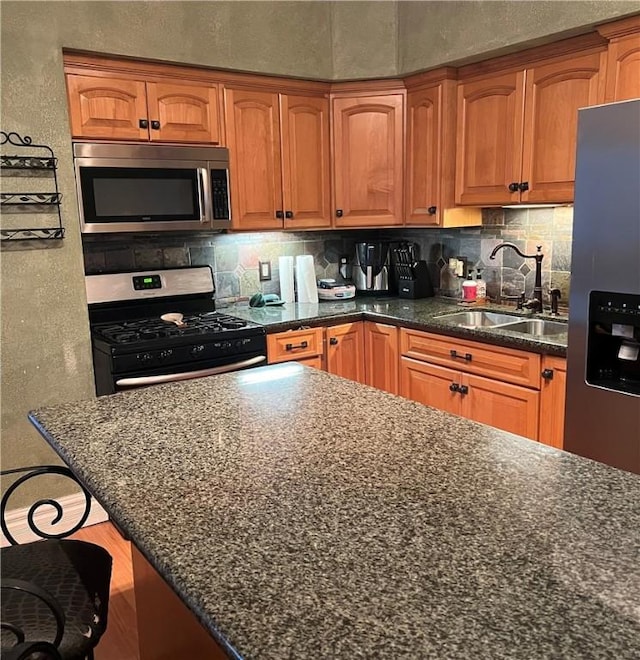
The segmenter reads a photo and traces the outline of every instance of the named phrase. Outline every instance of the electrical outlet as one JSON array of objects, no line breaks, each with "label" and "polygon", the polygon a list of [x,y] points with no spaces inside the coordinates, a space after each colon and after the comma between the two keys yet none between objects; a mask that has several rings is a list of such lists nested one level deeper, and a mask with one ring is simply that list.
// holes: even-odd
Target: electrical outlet
[{"label": "electrical outlet", "polygon": [[259,261],[259,281],[268,281],[272,279],[271,272],[271,261]]}]

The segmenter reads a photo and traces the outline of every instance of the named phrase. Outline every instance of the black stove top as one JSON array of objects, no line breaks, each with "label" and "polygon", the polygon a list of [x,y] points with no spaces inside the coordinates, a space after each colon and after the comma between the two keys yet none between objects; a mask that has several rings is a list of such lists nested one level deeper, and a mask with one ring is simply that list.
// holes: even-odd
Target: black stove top
[{"label": "black stove top", "polygon": [[150,318],[127,320],[97,324],[92,327],[94,336],[112,345],[134,345],[145,341],[164,339],[168,344],[177,339],[191,338],[198,340],[211,336],[217,337],[232,330],[249,329],[258,327],[241,319],[214,311],[184,316],[180,325],[154,317]]}]

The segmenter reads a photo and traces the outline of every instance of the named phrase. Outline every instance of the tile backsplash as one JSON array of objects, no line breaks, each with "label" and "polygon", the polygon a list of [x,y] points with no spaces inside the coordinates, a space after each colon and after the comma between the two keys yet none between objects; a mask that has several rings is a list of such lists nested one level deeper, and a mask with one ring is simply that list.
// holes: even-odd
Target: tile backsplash
[{"label": "tile backsplash", "polygon": [[[524,253],[533,254],[539,244],[545,256],[542,264],[543,286],[546,300],[550,288],[559,287],[565,305],[569,294],[572,222],[573,210],[570,206],[541,209],[487,209],[483,211],[483,227],[463,229],[399,229],[308,232],[276,232],[221,234],[168,234],[88,235],[83,237],[85,272],[91,274],[111,271],[199,265],[210,265],[214,272],[217,299],[229,301],[250,297],[254,292],[279,293],[278,256],[314,255],[317,277],[337,277],[340,255],[354,256],[356,242],[365,240],[412,241],[419,245],[421,257],[427,261],[435,287],[444,295],[460,296],[462,280],[453,275],[447,264],[450,257],[465,257],[470,268],[480,269],[487,284],[488,297],[495,300],[507,295],[516,295],[524,289],[528,296],[532,293],[535,264],[533,260],[524,260],[511,250],[501,250],[494,261],[488,259],[491,250],[502,241],[514,242]],[[271,261],[272,280],[259,282],[258,261]]]}]

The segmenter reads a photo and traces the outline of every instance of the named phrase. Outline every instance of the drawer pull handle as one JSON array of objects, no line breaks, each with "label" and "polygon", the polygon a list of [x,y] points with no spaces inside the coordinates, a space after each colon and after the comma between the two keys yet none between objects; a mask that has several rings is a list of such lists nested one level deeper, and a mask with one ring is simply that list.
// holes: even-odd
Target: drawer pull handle
[{"label": "drawer pull handle", "polygon": [[287,351],[289,351],[297,349],[304,349],[308,347],[308,342],[306,341],[302,341],[301,343],[296,345],[292,344],[286,344],[285,349]]},{"label": "drawer pull handle", "polygon": [[456,383],[451,383],[449,387],[450,391],[454,393],[459,392],[460,390],[460,385]]},{"label": "drawer pull handle", "polygon": [[338,339],[335,337],[331,337],[329,341],[330,345],[337,345],[338,343]]},{"label": "drawer pull handle", "polygon": [[469,390],[468,386],[464,385],[462,385],[459,387],[459,391],[461,395],[465,395],[468,394]]},{"label": "drawer pull handle", "polygon": [[541,374],[544,379],[547,380],[552,380],[554,375],[554,373],[552,369],[544,369]]},{"label": "drawer pull handle", "polygon": [[465,355],[458,354],[456,350],[451,348],[450,353],[451,357],[455,359],[463,359],[468,362],[472,361],[472,354],[468,353],[463,354]]}]

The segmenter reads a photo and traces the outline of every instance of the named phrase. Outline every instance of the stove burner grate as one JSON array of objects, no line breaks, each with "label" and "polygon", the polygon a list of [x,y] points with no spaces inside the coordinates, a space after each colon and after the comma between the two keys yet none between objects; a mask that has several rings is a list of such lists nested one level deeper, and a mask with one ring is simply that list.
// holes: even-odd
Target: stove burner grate
[{"label": "stove burner grate", "polygon": [[206,312],[201,314],[184,316],[182,327],[156,318],[138,319],[95,326],[93,330],[96,336],[100,337],[113,344],[130,344],[140,341],[210,334],[243,328],[247,326],[247,321],[216,312]]}]

